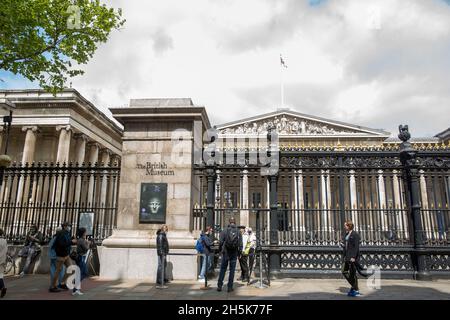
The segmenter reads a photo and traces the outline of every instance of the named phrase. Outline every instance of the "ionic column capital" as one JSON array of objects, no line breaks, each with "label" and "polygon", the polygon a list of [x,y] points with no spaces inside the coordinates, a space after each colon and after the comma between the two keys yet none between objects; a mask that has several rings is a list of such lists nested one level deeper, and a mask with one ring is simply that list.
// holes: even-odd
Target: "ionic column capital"
[{"label": "ionic column capital", "polygon": [[62,130],[71,131],[73,131],[72,127],[70,126],[72,125],[60,125],[55,127],[56,131],[58,131],[58,132]]},{"label": "ionic column capital", "polygon": [[76,133],[73,135],[74,139],[78,140],[81,139],[79,140],[84,140],[85,142],[89,141],[88,137],[86,137],[88,136],[82,133]]},{"label": "ionic column capital", "polygon": [[97,147],[99,150],[101,146],[98,142],[95,141],[91,141],[87,144],[89,148],[93,147]]},{"label": "ionic column capital", "polygon": [[39,132],[39,130],[38,126],[23,126],[22,129],[23,132],[28,132],[26,131],[30,130],[35,133]]},{"label": "ionic column capital", "polygon": [[101,148],[100,151],[101,154],[107,154],[111,157],[113,154],[113,153],[110,149],[106,148]]}]

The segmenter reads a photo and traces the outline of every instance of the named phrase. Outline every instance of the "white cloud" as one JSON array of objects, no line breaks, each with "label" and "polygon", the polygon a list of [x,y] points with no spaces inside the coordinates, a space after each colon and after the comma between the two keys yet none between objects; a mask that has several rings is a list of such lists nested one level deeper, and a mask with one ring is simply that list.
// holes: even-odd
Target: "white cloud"
[{"label": "white cloud", "polygon": [[395,133],[398,123],[410,123],[412,135],[432,135],[450,126],[450,81],[450,6],[440,0],[425,1],[419,0],[405,2],[400,0],[373,1],[327,1],[317,6],[310,6],[307,0],[274,1],[198,0],[194,3],[180,0],[158,1],[133,0],[107,1],[111,6],[122,7],[127,21],[123,30],[113,33],[107,43],[101,46],[95,56],[85,68],[87,74],[74,80],[72,85],[104,111],[109,107],[127,104],[130,98],[159,97],[191,97],[195,103],[206,106],[212,123],[220,123],[274,110],[280,103],[280,81],[279,54],[283,52],[288,68],[285,74],[286,103],[295,110],[377,128],[384,128]]}]

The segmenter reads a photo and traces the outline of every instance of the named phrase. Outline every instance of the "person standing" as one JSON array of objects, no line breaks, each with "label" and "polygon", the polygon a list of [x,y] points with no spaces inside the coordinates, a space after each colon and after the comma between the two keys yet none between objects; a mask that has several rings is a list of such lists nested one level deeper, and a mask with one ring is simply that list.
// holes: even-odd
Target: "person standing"
[{"label": "person standing", "polygon": [[356,274],[357,270],[356,270],[359,265],[360,254],[359,250],[360,238],[359,234],[354,230],[354,225],[352,221],[349,220],[345,222],[344,226],[346,233],[343,239],[344,244],[343,247],[344,251],[343,256],[343,263],[342,272],[344,276],[351,286],[348,296],[360,296],[358,285],[358,279]]},{"label": "person standing", "polygon": [[6,295],[7,289],[4,282],[4,274],[6,265],[7,251],[7,242],[5,238],[4,237],[4,233],[2,229],[0,229],[0,298],[2,298]]},{"label": "person standing", "polygon": [[71,230],[71,224],[65,221],[62,225],[62,230],[56,234],[56,238],[53,247],[56,253],[56,269],[51,282],[51,286],[49,289],[50,292],[61,292],[60,288],[65,290],[69,290],[66,284],[67,276],[68,278],[69,274],[65,273],[63,278],[59,289],[57,286],[58,280],[58,276],[64,264],[66,268],[70,267],[73,263],[70,257],[71,246],[76,243],[76,239],[72,240],[70,232]]},{"label": "person standing", "polygon": [[[54,248],[54,244],[56,239],[56,233],[51,239],[49,243],[49,249],[50,269],[50,281],[52,281],[54,274],[55,276],[56,269],[56,265],[57,257],[56,252]],[[58,276],[58,288],[61,288],[61,282],[64,276],[65,272],[65,267],[64,264]],[[59,232],[63,229],[59,227],[56,231]]]},{"label": "person standing", "polygon": [[[87,232],[86,228],[79,228],[77,231],[77,237],[76,257],[75,262],[80,270],[80,282],[88,276],[87,267],[86,256],[89,249],[90,243],[86,238]],[[72,295],[82,295],[81,288],[75,288],[74,286]]]},{"label": "person standing", "polygon": [[243,245],[242,253],[240,259],[242,273],[241,280],[249,282],[250,280],[250,271],[252,270],[254,261],[254,255],[256,247],[256,236],[252,233],[252,228],[248,227],[249,228],[245,228],[242,239]]},{"label": "person standing", "polygon": [[242,250],[242,236],[240,232],[235,223],[234,217],[229,218],[229,224],[227,228],[221,232],[220,236],[219,245],[219,250],[222,254],[222,259],[218,283],[217,291],[222,291],[223,282],[225,274],[229,264],[229,277],[227,286],[228,288],[228,292],[233,292],[233,286],[234,276],[236,265],[237,260]]},{"label": "person standing", "polygon": [[20,274],[21,277],[29,273],[29,269],[32,264],[40,253],[41,251],[41,245],[43,238],[42,233],[38,230],[37,226],[33,224],[30,228],[29,232],[27,233],[26,240],[24,247],[20,251],[18,255],[23,258],[26,258],[26,260],[21,273]]},{"label": "person standing", "polygon": [[157,276],[156,283],[162,286],[166,283],[170,283],[169,282],[166,272],[167,264],[167,256],[169,253],[169,244],[167,239],[168,225],[163,225],[157,232],[157,240],[156,238],[157,246],[158,263]]},{"label": "person standing", "polygon": [[212,245],[211,241],[210,234],[212,230],[212,227],[208,226],[205,232],[201,234],[200,239],[199,239],[201,243],[203,248],[202,257],[202,265],[199,277],[199,281],[203,281],[205,280],[205,276],[209,271],[211,263],[210,258],[211,260]]}]

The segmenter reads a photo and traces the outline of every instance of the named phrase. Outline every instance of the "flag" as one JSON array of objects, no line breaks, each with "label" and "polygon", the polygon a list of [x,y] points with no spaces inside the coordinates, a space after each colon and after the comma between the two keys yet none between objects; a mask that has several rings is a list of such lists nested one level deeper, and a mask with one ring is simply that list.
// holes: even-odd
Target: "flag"
[{"label": "flag", "polygon": [[286,68],[287,68],[287,65],[286,65],[284,60],[283,59],[281,53],[280,56],[280,62],[281,66],[282,66]]}]

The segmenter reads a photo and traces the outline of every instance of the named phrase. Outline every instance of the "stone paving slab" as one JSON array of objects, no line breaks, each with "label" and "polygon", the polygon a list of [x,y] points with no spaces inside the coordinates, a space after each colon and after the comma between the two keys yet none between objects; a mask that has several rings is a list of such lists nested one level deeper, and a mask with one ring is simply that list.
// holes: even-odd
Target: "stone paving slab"
[{"label": "stone paving slab", "polygon": [[82,285],[83,296],[73,296],[68,292],[48,293],[49,277],[44,275],[31,275],[23,278],[15,277],[7,277],[5,281],[9,290],[4,300],[156,300],[233,300],[237,299],[254,300],[274,299],[293,300],[342,300],[355,299],[364,300],[368,299],[401,300],[420,300],[439,299],[450,300],[450,280],[437,280],[428,282],[409,280],[382,280],[380,290],[372,290],[368,288],[364,279],[360,279],[360,290],[363,295],[357,298],[350,298],[345,295],[349,288],[344,279],[282,279],[272,281],[270,288],[261,289],[256,287],[256,283],[249,286],[243,283],[235,282],[235,291],[231,293],[226,293],[226,283],[222,292],[216,291],[216,281],[210,281],[210,290],[200,290],[202,284],[196,281],[174,281],[168,285],[168,289],[156,289],[155,284],[148,281],[117,281],[105,280],[95,277],[83,280]]}]

